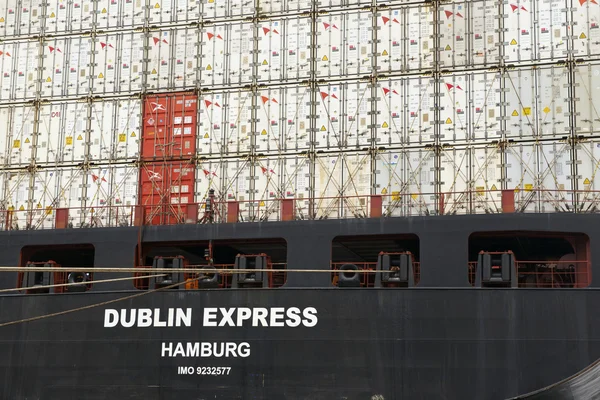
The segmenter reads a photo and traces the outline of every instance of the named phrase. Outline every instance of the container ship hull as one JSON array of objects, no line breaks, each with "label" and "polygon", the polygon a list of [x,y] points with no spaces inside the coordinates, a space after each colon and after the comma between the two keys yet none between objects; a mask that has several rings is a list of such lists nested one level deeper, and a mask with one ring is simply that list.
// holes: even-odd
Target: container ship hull
[{"label": "container ship hull", "polygon": [[[449,217],[255,224],[194,225],[145,227],[142,234],[134,228],[16,232],[2,233],[2,265],[16,265],[23,256],[19,250],[33,245],[57,247],[74,242],[94,244],[97,268],[130,265],[138,242],[151,243],[270,238],[275,232],[286,238],[288,276],[282,288],[244,288],[131,290],[131,281],[110,283],[111,291],[97,283],[86,293],[32,294],[2,294],[0,304],[3,311],[0,342],[4,356],[1,362],[3,380],[2,397],[14,399],[99,398],[142,399],[208,398],[305,399],[396,399],[471,398],[504,399],[543,388],[571,376],[600,358],[600,319],[594,311],[600,295],[593,282],[586,288],[499,288],[473,287],[468,281],[466,244],[473,233],[493,225],[498,231],[510,231],[525,226],[536,231],[582,232],[589,235],[591,258],[597,253],[596,217],[571,215],[453,216]],[[329,274],[332,238],[347,235],[389,235],[410,233],[420,236],[420,282],[412,287],[334,287]],[[110,279],[124,274],[97,272],[93,280]],[[12,279],[2,282],[5,288],[15,287]],[[553,398],[594,398],[561,396]]]}]

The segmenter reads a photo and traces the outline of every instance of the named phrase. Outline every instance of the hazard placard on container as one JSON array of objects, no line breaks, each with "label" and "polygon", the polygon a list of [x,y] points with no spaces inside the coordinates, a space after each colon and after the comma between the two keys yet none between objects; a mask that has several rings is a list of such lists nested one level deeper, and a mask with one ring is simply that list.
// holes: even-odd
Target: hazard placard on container
[{"label": "hazard placard on container", "polygon": [[209,138],[209,134],[207,133],[205,133],[204,138],[207,139]]},{"label": "hazard placard on container", "polygon": [[524,187],[525,191],[529,191],[528,192],[533,190],[533,184],[525,184]]},{"label": "hazard placard on container", "polygon": [[387,56],[388,54],[387,50],[383,50],[382,55],[383,56]]},{"label": "hazard placard on container", "polygon": [[52,208],[51,206],[47,206],[45,210],[46,214],[48,215],[52,214],[53,209]]},{"label": "hazard placard on container", "polygon": [[49,76],[46,80],[46,82],[49,82],[47,83],[52,82],[52,80]]},{"label": "hazard placard on container", "polygon": [[53,12],[50,14],[50,18],[55,18],[56,16],[54,12]]},{"label": "hazard placard on container", "polygon": [[328,57],[325,55],[324,57],[323,55],[322,61],[328,61]]},{"label": "hazard placard on container", "polygon": [[119,134],[119,142],[126,142],[126,134],[122,133],[123,134]]},{"label": "hazard placard on container", "polygon": [[157,74],[157,70],[155,69],[153,69],[152,72],[152,74]]},{"label": "hazard placard on container", "polygon": [[99,79],[103,79],[104,77],[103,73],[100,73],[98,76]]},{"label": "hazard placard on container", "polygon": [[21,205],[19,209],[19,211],[24,211],[25,209],[23,205]]},{"label": "hazard placard on container", "polygon": [[158,3],[156,3],[154,7],[155,9],[159,9],[160,8],[160,4]]},{"label": "hazard placard on container", "polygon": [[451,46],[449,45],[448,44],[445,48],[446,52],[447,51],[451,50]]},{"label": "hazard placard on container", "polygon": [[105,13],[107,13],[107,9],[105,8],[103,8],[102,11],[103,15]]},{"label": "hazard placard on container", "polygon": [[585,184],[583,185],[590,185],[591,183],[591,181],[587,178],[586,178],[583,183]]},{"label": "hazard placard on container", "polygon": [[68,136],[67,138],[66,136],[66,145],[72,145],[73,143],[73,138],[72,136]]},{"label": "hazard placard on container", "polygon": [[585,39],[588,37],[585,35],[586,34],[582,32],[580,36],[579,35],[579,39]]},{"label": "hazard placard on container", "polygon": [[446,123],[447,124],[452,124],[452,122],[451,118],[447,118]]},{"label": "hazard placard on container", "polygon": [[547,114],[548,113],[552,110],[548,107],[545,107],[543,110],[543,112]]},{"label": "hazard placard on container", "polygon": [[483,196],[485,191],[485,187],[481,186],[477,186],[479,187],[476,187],[476,191],[478,196]]},{"label": "hazard placard on container", "polygon": [[13,148],[20,148],[21,146],[21,141],[19,140],[14,140],[13,143]]},{"label": "hazard placard on container", "polygon": [[26,144],[29,144],[30,143],[30,139],[28,138],[26,138],[25,141]]},{"label": "hazard placard on container", "polygon": [[519,114],[517,110],[514,110],[512,114],[513,117],[519,116]]},{"label": "hazard placard on container", "polygon": [[389,127],[388,123],[384,121],[382,125],[382,128],[387,128]]},{"label": "hazard placard on container", "polygon": [[0,23],[4,23],[5,21],[4,17],[0,17]]},{"label": "hazard placard on container", "polygon": [[326,127],[324,125],[321,127],[321,131],[326,131]]},{"label": "hazard placard on container", "polygon": [[497,189],[496,185],[494,184],[493,184],[490,190],[492,191],[496,191]]},{"label": "hazard placard on container", "polygon": [[527,116],[530,115],[531,115],[531,107],[524,107],[523,110],[523,114]]},{"label": "hazard placard on container", "polygon": [[411,196],[413,200],[417,200],[418,196],[418,194],[411,194]]},{"label": "hazard placard on container", "polygon": [[212,68],[210,64],[208,64],[206,68],[206,70],[212,70]]},{"label": "hazard placard on container", "polygon": [[382,195],[386,195],[387,193],[387,188],[383,188],[381,192]]},{"label": "hazard placard on container", "polygon": [[517,45],[517,41],[515,39],[511,39],[513,40],[509,43],[512,45]]},{"label": "hazard placard on container", "polygon": [[392,201],[396,201],[400,200],[400,192],[398,191],[393,191],[391,197]]},{"label": "hazard placard on container", "polygon": [[130,135],[130,137],[135,138],[137,136],[135,132],[132,131]]},{"label": "hazard placard on container", "polygon": [[264,207],[265,206],[265,202],[263,201],[261,201],[260,204],[261,207]]},{"label": "hazard placard on container", "polygon": [[267,135],[267,133],[266,129],[263,129],[261,133],[261,135]]},{"label": "hazard placard on container", "polygon": [[78,135],[77,140],[82,140],[83,139],[82,135]]}]

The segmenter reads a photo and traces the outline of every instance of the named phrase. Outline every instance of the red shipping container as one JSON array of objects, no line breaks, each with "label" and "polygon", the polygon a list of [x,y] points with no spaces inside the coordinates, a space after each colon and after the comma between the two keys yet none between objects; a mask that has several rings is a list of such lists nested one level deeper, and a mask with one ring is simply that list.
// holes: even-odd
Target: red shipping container
[{"label": "red shipping container", "polygon": [[195,176],[195,165],[190,161],[172,161],[160,163],[149,163],[142,166],[140,172],[140,182],[141,188],[140,205],[144,207],[145,223],[155,225],[185,223],[190,217],[188,209],[194,205]]},{"label": "red shipping container", "polygon": [[149,95],[144,100],[144,123],[142,135],[141,157],[145,160],[161,160],[169,161],[173,159],[184,159],[194,157],[196,152],[197,112],[197,96],[192,93],[178,93],[165,95]]}]

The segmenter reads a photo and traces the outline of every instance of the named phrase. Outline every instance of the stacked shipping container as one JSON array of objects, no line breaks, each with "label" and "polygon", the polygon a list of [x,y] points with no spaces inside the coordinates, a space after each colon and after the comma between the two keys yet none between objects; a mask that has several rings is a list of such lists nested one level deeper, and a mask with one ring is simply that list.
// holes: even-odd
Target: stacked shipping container
[{"label": "stacked shipping container", "polygon": [[[241,220],[280,219],[280,199],[295,199],[296,218],[336,218],[368,215],[370,195],[382,195],[386,215],[500,212],[502,189],[515,189],[516,209],[534,212],[593,211],[599,203],[594,181],[600,158],[600,5],[590,0],[376,1],[234,1],[100,0],[91,2],[8,0],[0,4],[0,128],[1,209],[16,211],[13,225],[52,226],[56,208],[69,207],[73,225],[128,223],[135,205],[143,205],[149,223],[171,223],[190,219],[212,187],[219,202],[239,201]],[[222,218],[228,209],[220,203],[219,214]]]}]

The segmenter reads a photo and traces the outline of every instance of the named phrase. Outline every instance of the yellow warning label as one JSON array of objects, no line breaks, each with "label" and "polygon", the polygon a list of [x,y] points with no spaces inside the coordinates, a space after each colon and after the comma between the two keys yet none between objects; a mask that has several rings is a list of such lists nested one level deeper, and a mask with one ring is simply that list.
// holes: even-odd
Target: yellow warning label
[{"label": "yellow warning label", "polygon": [[51,206],[47,206],[46,209],[46,211],[45,211],[47,215],[53,214],[52,213],[52,208]]},{"label": "yellow warning label", "polygon": [[156,69],[153,69],[152,72],[152,74],[157,74],[157,73]]},{"label": "yellow warning label", "polygon": [[19,211],[24,211],[25,209],[23,205],[21,205],[19,209]]},{"label": "yellow warning label", "polygon": [[497,189],[496,185],[494,185],[496,184],[492,185],[491,190],[492,191],[496,191]]},{"label": "yellow warning label", "polygon": [[526,117],[527,116],[531,115],[531,108],[529,107],[524,107],[523,109],[523,113]]},{"label": "yellow warning label", "polygon": [[154,7],[155,9],[159,9],[160,7],[159,3],[156,3]]},{"label": "yellow warning label", "polygon": [[392,201],[396,201],[400,200],[400,192],[398,191],[393,191],[391,197]]},{"label": "yellow warning label", "polygon": [[531,184],[526,184],[524,185],[525,191],[529,192],[533,190],[533,185]]},{"label": "yellow warning label", "polygon": [[0,17],[0,23],[6,22],[5,21],[4,17]]},{"label": "yellow warning label", "polygon": [[53,11],[50,16],[50,18],[55,18],[55,14]]},{"label": "yellow warning label", "polygon": [[515,39],[512,39],[511,43],[510,41],[510,45],[517,45],[517,41]]},{"label": "yellow warning label", "polygon": [[446,123],[447,124],[452,124],[452,122],[451,118],[447,118]]},{"label": "yellow warning label", "polygon": [[73,137],[69,136],[70,137],[66,137],[66,145],[72,145],[73,143]]},{"label": "yellow warning label", "polygon": [[262,64],[263,65],[268,65],[268,63],[266,59],[265,59]]},{"label": "yellow warning label", "polygon": [[445,48],[446,52],[447,51],[451,50],[451,46],[449,45],[448,44]]},{"label": "yellow warning label", "polygon": [[512,114],[513,117],[518,116],[519,116],[519,114],[517,110],[514,110]]},{"label": "yellow warning label", "polygon": [[387,56],[388,54],[387,50],[383,50],[382,55],[383,56]]},{"label": "yellow warning label", "polygon": [[382,195],[386,195],[387,193],[387,188],[383,188],[381,192]]},{"label": "yellow warning label", "polygon": [[212,70],[212,68],[210,64],[208,64],[206,68],[206,70]]},{"label": "yellow warning label", "polygon": [[119,139],[118,137],[119,142],[126,142],[126,134],[122,133],[120,134],[119,135]]},{"label": "yellow warning label", "polygon": [[264,128],[261,133],[261,135],[267,135],[267,132]]},{"label": "yellow warning label", "polygon": [[135,132],[132,131],[131,135],[130,133],[130,137],[135,138],[136,136]]},{"label": "yellow warning label", "polygon": [[102,13],[107,13],[107,12],[106,8],[103,8]]},{"label": "yellow warning label", "polygon": [[100,73],[98,76],[99,79],[103,79],[104,77],[103,73]]},{"label": "yellow warning label", "polygon": [[265,206],[265,202],[263,201],[261,201],[260,204],[261,207],[264,207]]},{"label": "yellow warning label", "polygon": [[25,142],[26,144],[30,143],[30,139],[28,138],[26,138]]},{"label": "yellow warning label", "polygon": [[42,208],[42,206],[39,202],[37,205],[38,210],[40,208]]},{"label": "yellow warning label", "polygon": [[52,81],[50,77],[49,76],[46,80],[46,82],[51,82]]},{"label": "yellow warning label", "polygon": [[83,140],[82,135],[78,135],[77,140],[82,140],[82,138]]},{"label": "yellow warning label", "polygon": [[388,124],[389,123],[385,122],[382,124],[382,128],[388,128]]},{"label": "yellow warning label", "polygon": [[209,138],[209,134],[207,133],[205,133],[204,138],[207,139]]},{"label": "yellow warning label", "polygon": [[214,3],[214,0],[208,0],[208,3]]},{"label": "yellow warning label", "polygon": [[14,211],[15,210],[14,206],[11,206],[7,209],[10,211]]},{"label": "yellow warning label", "polygon": [[584,185],[590,185],[591,183],[589,179],[587,177],[584,181]]},{"label": "yellow warning label", "polygon": [[321,131],[326,131],[326,129],[324,125],[323,125],[321,129]]},{"label": "yellow warning label", "polygon": [[547,114],[548,113],[552,110],[548,107],[545,107],[543,110],[543,112]]},{"label": "yellow warning label", "polygon": [[581,39],[585,39],[588,37],[585,35],[586,34],[582,32],[580,36],[578,37]]},{"label": "yellow warning label", "polygon": [[21,144],[21,141],[19,140],[14,140],[13,143],[13,148],[20,148]]},{"label": "yellow warning label", "polygon": [[478,196],[482,196],[484,195],[485,187],[481,186],[477,186],[479,187],[476,187],[476,191]]},{"label": "yellow warning label", "polygon": [[417,200],[418,196],[418,194],[411,194],[411,196],[413,200]]},{"label": "yellow warning label", "polygon": [[323,55],[322,61],[328,61],[328,57],[325,55],[324,57]]}]

